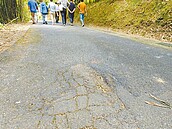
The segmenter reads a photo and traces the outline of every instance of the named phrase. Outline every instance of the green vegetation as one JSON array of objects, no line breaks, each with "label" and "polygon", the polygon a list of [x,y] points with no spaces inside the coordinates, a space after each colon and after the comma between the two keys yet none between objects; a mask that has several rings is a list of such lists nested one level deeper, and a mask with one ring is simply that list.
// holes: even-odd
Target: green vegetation
[{"label": "green vegetation", "polygon": [[[4,23],[5,24],[15,19],[17,19],[17,21],[27,22],[30,18],[30,14],[28,8],[28,0],[0,0],[0,27],[2,27]],[[98,1],[99,0],[85,0],[86,3],[90,3]],[[49,0],[44,0],[46,4],[47,4],[51,1]],[[75,0],[76,4],[79,4],[77,3],[81,0]],[[39,5],[40,1],[41,0],[36,0]],[[52,1],[56,2],[59,0],[54,0]]]},{"label": "green vegetation", "polygon": [[100,0],[99,2],[88,4],[87,11],[88,9],[88,15],[85,20],[87,24],[90,24],[103,27],[108,27],[113,29],[117,31],[117,30],[121,30],[127,33],[132,34],[140,34],[138,35],[154,38],[163,40],[168,41],[172,41],[172,1],[170,0]]}]

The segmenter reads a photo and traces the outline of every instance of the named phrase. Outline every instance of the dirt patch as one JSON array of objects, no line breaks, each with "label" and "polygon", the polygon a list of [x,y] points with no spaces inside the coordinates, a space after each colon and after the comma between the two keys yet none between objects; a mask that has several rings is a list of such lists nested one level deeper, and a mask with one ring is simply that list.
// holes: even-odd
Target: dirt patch
[{"label": "dirt patch", "polygon": [[31,26],[28,24],[11,24],[5,27],[0,29],[0,53],[1,53],[6,50],[11,46],[23,36],[24,36],[24,35],[29,28]]}]

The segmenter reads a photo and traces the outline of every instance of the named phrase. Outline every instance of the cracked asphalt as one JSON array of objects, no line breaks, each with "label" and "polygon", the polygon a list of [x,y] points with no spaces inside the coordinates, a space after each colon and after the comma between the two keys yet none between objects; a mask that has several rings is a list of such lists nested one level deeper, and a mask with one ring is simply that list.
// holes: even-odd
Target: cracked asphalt
[{"label": "cracked asphalt", "polygon": [[172,110],[167,108],[163,108],[145,104],[145,101],[152,101],[148,94],[152,94],[172,104],[172,78],[172,50],[166,49],[155,46],[146,45],[126,38],[117,36],[114,34],[98,31],[87,28],[83,28],[76,26],[46,25],[37,24],[32,26],[27,32],[24,37],[10,48],[0,54],[0,109],[0,128],[5,129],[153,129],[168,129],[172,128]]}]

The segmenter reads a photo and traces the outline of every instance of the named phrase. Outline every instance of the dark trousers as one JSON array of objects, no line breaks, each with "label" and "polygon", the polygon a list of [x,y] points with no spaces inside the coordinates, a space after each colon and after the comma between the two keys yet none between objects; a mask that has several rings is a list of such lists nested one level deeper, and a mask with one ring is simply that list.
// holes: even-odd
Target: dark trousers
[{"label": "dark trousers", "polygon": [[59,11],[55,12],[55,18],[57,24],[59,21],[59,12],[57,12]]},{"label": "dark trousers", "polygon": [[62,22],[64,24],[66,24],[66,13],[67,13],[65,8],[64,7],[62,12],[61,10]]},{"label": "dark trousers", "polygon": [[70,13],[69,11],[68,15],[69,14],[70,23],[73,23],[74,19],[74,13]]}]

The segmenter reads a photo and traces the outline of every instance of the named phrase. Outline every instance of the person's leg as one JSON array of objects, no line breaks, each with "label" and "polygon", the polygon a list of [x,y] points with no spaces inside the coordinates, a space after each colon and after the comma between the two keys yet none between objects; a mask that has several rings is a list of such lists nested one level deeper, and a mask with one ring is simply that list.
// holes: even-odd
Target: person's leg
[{"label": "person's leg", "polygon": [[69,17],[70,23],[72,23],[72,14],[70,13],[68,13]]},{"label": "person's leg", "polygon": [[80,14],[80,18],[81,24],[83,23],[82,18],[82,14]]},{"label": "person's leg", "polygon": [[45,23],[45,16],[46,15],[42,14],[42,19],[44,25]]},{"label": "person's leg", "polygon": [[53,20],[55,24],[55,11],[53,14]]},{"label": "person's leg", "polygon": [[50,16],[52,24],[53,24],[53,15],[54,14],[50,13]]},{"label": "person's leg", "polygon": [[83,22],[82,27],[84,27],[84,15],[83,13],[82,18]]},{"label": "person's leg", "polygon": [[80,17],[81,25],[84,26],[84,14],[80,14]]},{"label": "person's leg", "polygon": [[49,24],[47,22],[47,15],[45,15],[45,24]]},{"label": "person's leg", "polygon": [[31,15],[33,24],[35,24],[35,13],[33,12],[31,12]]},{"label": "person's leg", "polygon": [[55,12],[55,19],[56,23],[58,23],[58,19],[57,12]]},{"label": "person's leg", "polygon": [[57,22],[59,22],[59,15],[60,15],[58,10],[57,15]]},{"label": "person's leg", "polygon": [[62,9],[64,10],[64,21],[66,25],[66,15],[67,13],[66,9]]},{"label": "person's leg", "polygon": [[52,26],[54,23],[54,15],[56,14],[52,13],[51,12],[51,16]]},{"label": "person's leg", "polygon": [[71,21],[72,25],[74,21],[74,13],[72,13],[71,19],[72,23]]},{"label": "person's leg", "polygon": [[65,24],[64,11],[61,11],[62,20],[62,24]]},{"label": "person's leg", "polygon": [[38,13],[35,13],[35,22],[38,23]]}]

